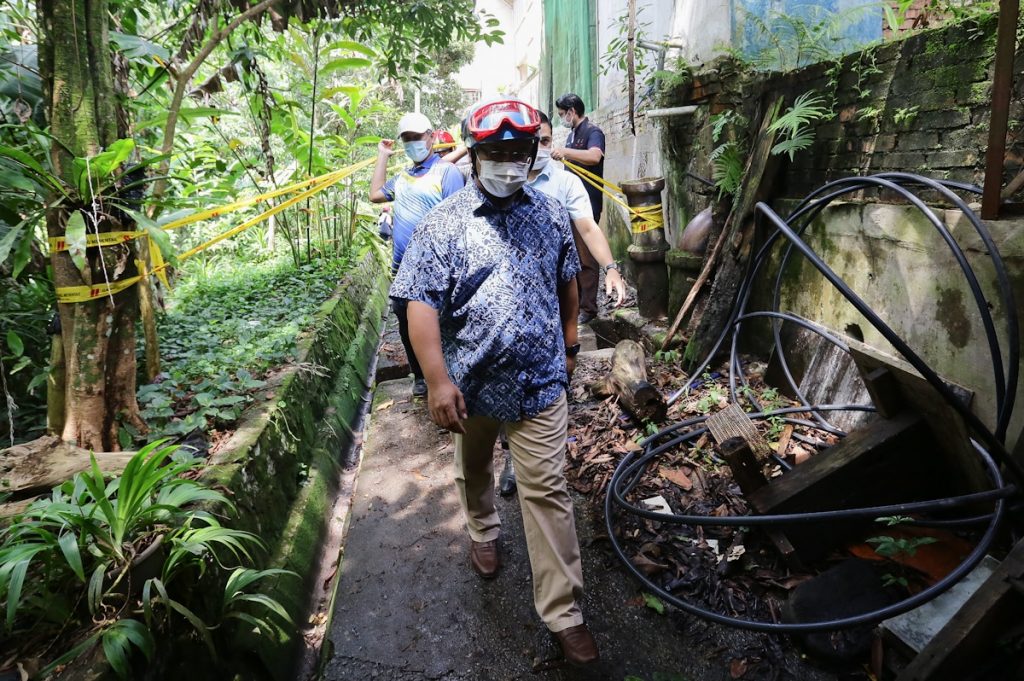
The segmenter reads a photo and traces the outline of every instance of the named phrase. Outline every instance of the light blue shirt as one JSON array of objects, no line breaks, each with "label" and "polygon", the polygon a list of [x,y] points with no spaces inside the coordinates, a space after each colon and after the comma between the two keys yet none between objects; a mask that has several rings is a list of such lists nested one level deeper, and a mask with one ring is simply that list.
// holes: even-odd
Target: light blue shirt
[{"label": "light blue shirt", "polygon": [[529,186],[555,199],[566,208],[572,220],[583,218],[593,218],[593,211],[589,197],[581,179],[577,176],[567,171],[562,163],[551,160],[535,179],[529,182]]},{"label": "light blue shirt", "polygon": [[431,209],[443,200],[463,187],[464,181],[462,176],[451,163],[442,160],[434,152],[420,164],[416,164],[389,179],[381,189],[388,201],[393,201],[393,256],[392,271],[397,273],[407,246],[417,226]]}]

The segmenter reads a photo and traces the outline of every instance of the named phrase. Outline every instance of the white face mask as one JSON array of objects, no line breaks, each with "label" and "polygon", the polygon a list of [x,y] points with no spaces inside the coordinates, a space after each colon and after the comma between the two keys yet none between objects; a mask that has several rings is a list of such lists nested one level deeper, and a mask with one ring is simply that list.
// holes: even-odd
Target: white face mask
[{"label": "white face mask", "polygon": [[419,163],[427,158],[430,153],[430,146],[427,141],[419,140],[404,143],[405,152],[408,158],[414,163]]},{"label": "white face mask", "polygon": [[572,124],[571,114],[567,114],[567,115],[559,117],[564,128],[565,127],[571,129],[573,128],[573,122]]},{"label": "white face mask", "polygon": [[533,166],[533,170],[543,170],[547,165],[550,160],[551,153],[550,149],[542,147],[538,147],[537,155]]},{"label": "white face mask", "polygon": [[530,167],[529,163],[509,162],[495,162],[481,159],[479,163],[479,171],[478,176],[482,185],[487,192],[496,197],[504,198],[512,195],[526,184]]}]

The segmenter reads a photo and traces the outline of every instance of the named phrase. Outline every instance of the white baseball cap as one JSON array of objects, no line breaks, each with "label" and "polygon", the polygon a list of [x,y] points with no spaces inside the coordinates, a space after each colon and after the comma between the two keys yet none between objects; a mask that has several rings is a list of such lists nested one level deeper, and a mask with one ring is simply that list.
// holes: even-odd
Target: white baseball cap
[{"label": "white baseball cap", "polygon": [[432,125],[428,118],[422,113],[406,113],[400,120],[398,126],[398,135],[408,132],[421,134],[433,129]]}]

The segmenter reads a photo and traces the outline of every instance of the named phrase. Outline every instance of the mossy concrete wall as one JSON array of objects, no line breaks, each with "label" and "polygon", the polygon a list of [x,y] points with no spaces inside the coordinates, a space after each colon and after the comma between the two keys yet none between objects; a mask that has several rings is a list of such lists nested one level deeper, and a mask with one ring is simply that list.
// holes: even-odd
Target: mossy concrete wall
[{"label": "mossy concrete wall", "polygon": [[[942,377],[975,391],[973,408],[986,424],[995,424],[996,393],[992,365],[982,320],[964,274],[934,226],[919,211],[909,206],[852,202],[834,205],[809,226],[804,239],[841,278]],[[846,335],[863,338],[866,343],[892,355],[899,354],[806,259],[796,253],[790,258],[782,282],[780,308],[819,322]],[[974,228],[959,210],[936,210],[962,249],[976,276],[995,325],[1005,362],[1007,355],[1006,309],[1002,305],[994,266]],[[986,223],[1006,267],[1019,314],[1024,295],[1024,219],[1016,218]],[[1024,424],[1024,384],[1017,386],[1015,417],[1009,428],[1008,447],[1014,448]],[[762,279],[760,308],[768,304],[781,249],[776,248],[772,265]],[[760,333],[762,353],[768,351],[769,335]],[[780,210],[794,206],[787,202]]]},{"label": "mossy concrete wall", "polygon": [[[781,95],[789,106],[801,93],[817,94],[835,115],[810,126],[815,138],[810,148],[799,152],[773,179],[772,195],[799,198],[832,179],[888,171],[916,172],[940,179],[982,183],[991,107],[996,21],[994,16],[982,20],[920,32],[830,61],[784,73],[754,73],[731,58],[722,58],[694,74],[691,81],[667,95],[666,106],[699,105],[696,115],[671,118],[663,122],[661,145],[671,201],[682,216],[692,215],[709,205],[712,191],[686,176],[688,170],[707,178],[713,176],[709,155],[718,143],[711,139],[711,116],[735,108],[752,120],[769,100]],[[1003,182],[1009,181],[1024,165],[1024,82],[1017,78],[1012,97]],[[1014,73],[1024,70],[1024,48],[1018,50]]]},{"label": "mossy concrete wall", "polygon": [[[334,295],[322,305],[313,328],[300,340],[296,363],[286,369],[267,393],[263,404],[252,410],[223,450],[212,458],[207,478],[212,484],[226,489],[239,510],[231,525],[257,533],[269,547],[269,566],[293,570],[300,578],[282,577],[264,590],[282,603],[297,624],[304,623],[315,586],[312,581],[342,462],[340,458],[353,439],[352,426],[358,418],[365,388],[373,379],[368,375],[379,340],[387,303],[387,279],[384,266],[369,255],[345,276]],[[281,631],[276,641],[263,640],[253,647],[277,680],[289,679],[298,642],[293,634]]]}]

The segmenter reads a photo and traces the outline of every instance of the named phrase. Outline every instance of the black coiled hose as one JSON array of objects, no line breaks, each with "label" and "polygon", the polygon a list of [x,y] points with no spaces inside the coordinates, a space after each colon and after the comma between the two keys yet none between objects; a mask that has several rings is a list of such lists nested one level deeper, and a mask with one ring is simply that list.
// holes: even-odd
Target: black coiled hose
[{"label": "black coiled hose", "polygon": [[[745,382],[736,345],[745,320],[769,317],[782,372],[802,406],[750,414],[751,419],[779,417],[788,422],[807,423],[786,415],[811,412],[815,427],[841,435],[846,434],[828,422],[826,414],[836,411],[874,411],[871,405],[811,405],[795,382],[783,352],[780,335],[781,321],[791,321],[816,333],[845,351],[845,342],[799,317],[779,310],[783,272],[794,249],[806,258],[924,378],[963,418],[981,442],[972,438],[970,443],[986,469],[992,487],[990,491],[910,503],[815,512],[752,516],[699,516],[656,513],[631,504],[625,497],[639,482],[647,468],[666,452],[705,433],[704,416],[670,425],[641,442],[642,450],[625,455],[613,474],[605,501],[606,526],[613,550],[644,587],[685,612],[718,623],[755,631],[790,633],[832,630],[874,623],[918,607],[951,587],[977,565],[991,546],[1005,512],[1006,500],[1024,488],[1024,468],[1005,449],[1005,435],[1013,412],[1020,357],[1020,339],[1016,305],[1005,266],[986,226],[954,191],[981,194],[977,186],[937,180],[907,173],[885,173],[872,176],[848,178],[828,183],[801,200],[785,220],[762,202],[754,210],[776,228],[749,264],[729,320],[707,357],[690,375],[698,376],[709,366],[727,339],[731,339],[729,366],[731,397],[737,402],[737,376]],[[922,591],[888,607],[845,618],[799,623],[777,623],[732,617],[694,605],[664,590],[636,568],[625,554],[613,530],[617,511],[666,523],[684,525],[747,526],[781,525],[945,510],[984,502],[993,502],[993,513],[953,519],[919,519],[911,524],[952,527],[980,524],[988,525],[974,550],[948,575]],[[924,214],[951,251],[967,283],[981,318],[993,367],[993,386],[996,398],[996,420],[991,429],[969,410],[919,355],[860,298],[801,238],[805,229],[827,206],[843,196],[865,189],[886,189],[901,197]],[[1006,361],[989,308],[976,276],[963,251],[941,219],[911,189],[934,190],[965,214],[984,245],[995,268],[998,291],[1006,318]],[[756,278],[774,248],[785,240],[785,249],[779,263],[770,311],[747,311]],[[669,405],[688,392],[689,384],[669,398]],[[999,467],[1004,465],[1015,485],[1006,484]],[[747,399],[762,409],[747,390]]]}]

